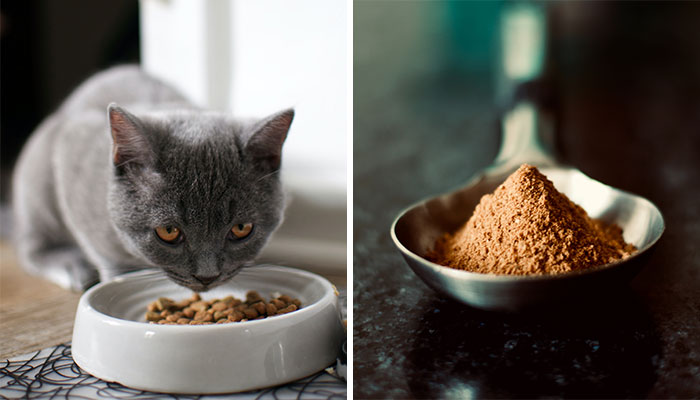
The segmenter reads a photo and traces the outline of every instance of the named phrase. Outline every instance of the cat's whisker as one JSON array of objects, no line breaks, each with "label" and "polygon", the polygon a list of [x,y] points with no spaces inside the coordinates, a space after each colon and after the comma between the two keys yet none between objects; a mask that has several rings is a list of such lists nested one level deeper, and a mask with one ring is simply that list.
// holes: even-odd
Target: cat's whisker
[{"label": "cat's whisker", "polygon": [[272,265],[274,265],[273,264],[265,262],[266,263],[258,263],[247,265],[242,266],[241,270],[242,269],[249,269],[253,268],[266,267]]},{"label": "cat's whisker", "polygon": [[150,276],[160,274],[163,272],[160,268],[152,267],[146,267],[148,268],[143,268],[139,270],[142,271],[143,271],[144,276]]},{"label": "cat's whisker", "polygon": [[129,271],[128,273],[139,271],[141,272],[138,279],[147,279],[162,274],[163,272],[161,269],[153,267],[145,267],[147,268],[134,269]]},{"label": "cat's whisker", "polygon": [[254,262],[247,262],[242,264],[240,269],[257,267],[265,264],[261,264]]},{"label": "cat's whisker", "polygon": [[258,178],[256,182],[260,182],[262,180],[266,178],[274,175],[280,172],[280,170],[277,170],[272,172],[262,176],[263,177]]},{"label": "cat's whisker", "polygon": [[251,267],[263,267],[273,265],[278,265],[282,266],[291,264],[287,261],[281,260],[270,260],[268,261],[255,263],[255,265],[251,265]]}]

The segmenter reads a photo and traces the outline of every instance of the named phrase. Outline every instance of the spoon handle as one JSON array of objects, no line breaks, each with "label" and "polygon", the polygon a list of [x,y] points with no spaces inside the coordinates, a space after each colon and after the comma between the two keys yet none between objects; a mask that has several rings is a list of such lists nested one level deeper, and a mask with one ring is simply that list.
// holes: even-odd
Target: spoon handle
[{"label": "spoon handle", "polygon": [[[517,87],[540,78],[544,67],[546,40],[545,10],[540,6],[532,3],[509,3],[503,11],[501,23],[502,67],[501,93],[513,99]],[[502,123],[502,138],[501,147],[493,166],[487,169],[487,173],[492,174],[507,173],[525,162],[537,166],[552,166],[557,164],[554,155],[552,119],[536,102],[526,97],[517,101],[514,106],[505,113]]]},{"label": "spoon handle", "polygon": [[523,163],[527,163],[537,166],[553,166],[557,164],[556,160],[553,154],[553,139],[551,118],[540,109],[535,103],[525,100],[516,104],[514,108],[505,114],[502,124],[502,140],[500,149],[495,161],[500,169],[514,169]]}]

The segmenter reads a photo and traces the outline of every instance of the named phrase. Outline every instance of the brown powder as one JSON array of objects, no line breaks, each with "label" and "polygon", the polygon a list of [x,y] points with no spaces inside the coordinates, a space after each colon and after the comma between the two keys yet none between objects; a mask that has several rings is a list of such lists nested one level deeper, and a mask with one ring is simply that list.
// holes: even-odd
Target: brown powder
[{"label": "brown powder", "polygon": [[437,241],[434,252],[427,257],[440,265],[473,272],[510,275],[557,274],[605,264],[624,258],[636,251],[634,246],[624,241],[621,228],[615,224],[608,225],[601,221],[591,219],[584,210],[558,191],[550,181],[533,166],[524,164],[491,194],[483,195],[470,220],[453,234],[446,234]]}]

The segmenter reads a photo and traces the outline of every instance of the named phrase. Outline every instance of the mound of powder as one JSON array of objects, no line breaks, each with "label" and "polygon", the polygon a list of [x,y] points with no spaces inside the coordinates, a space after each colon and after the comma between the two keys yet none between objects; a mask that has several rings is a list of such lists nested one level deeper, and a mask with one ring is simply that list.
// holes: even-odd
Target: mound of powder
[{"label": "mound of powder", "polygon": [[605,264],[624,258],[636,251],[634,246],[625,242],[620,227],[591,219],[584,210],[558,191],[550,181],[533,166],[524,164],[493,192],[483,196],[470,219],[453,234],[448,233],[438,240],[432,253],[428,258],[441,265],[481,273],[516,275],[545,274],[557,274]]}]

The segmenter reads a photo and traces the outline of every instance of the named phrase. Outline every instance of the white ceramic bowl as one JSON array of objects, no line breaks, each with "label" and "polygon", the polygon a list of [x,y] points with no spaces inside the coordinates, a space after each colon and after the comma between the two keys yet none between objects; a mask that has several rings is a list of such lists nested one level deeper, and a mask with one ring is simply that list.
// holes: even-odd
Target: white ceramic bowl
[{"label": "white ceramic bowl", "polygon": [[267,299],[274,291],[300,299],[303,308],[291,313],[264,319],[236,323],[205,325],[160,325],[143,322],[147,304],[162,296],[178,300],[191,296],[191,291],[173,283],[160,273],[142,271],[124,275],[106,283],[99,284],[84,293],[80,300],[76,316],[72,345],[73,358],[82,369],[101,379],[120,383],[128,387],[159,392],[193,394],[231,393],[282,384],[316,373],[334,362],[346,335],[340,316],[336,289],[325,279],[310,272],[284,267],[266,266],[244,270],[231,281],[202,295],[203,299],[220,298],[230,295],[243,299],[247,291],[256,290]]}]

